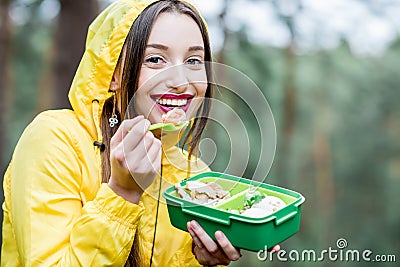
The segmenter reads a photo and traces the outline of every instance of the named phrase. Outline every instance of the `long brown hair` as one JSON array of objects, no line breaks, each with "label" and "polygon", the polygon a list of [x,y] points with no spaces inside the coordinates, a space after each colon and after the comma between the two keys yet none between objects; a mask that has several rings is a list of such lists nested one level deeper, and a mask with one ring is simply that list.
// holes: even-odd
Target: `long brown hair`
[{"label": "long brown hair", "polygon": [[[203,20],[196,10],[188,3],[177,0],[160,0],[149,5],[136,19],[131,27],[124,44],[125,59],[122,77],[120,102],[121,114],[117,114],[118,122],[125,118],[131,118],[135,116],[135,112],[132,107],[133,102],[129,105],[131,99],[137,90],[140,71],[142,64],[146,47],[151,30],[155,20],[162,13],[174,13],[186,15],[190,17],[196,22],[200,29],[204,44],[205,54],[204,60],[207,74],[208,85],[202,105],[197,112],[194,122],[184,139],[183,146],[188,145],[189,157],[196,151],[207,122],[207,118],[210,110],[210,98],[212,97],[211,72],[209,61],[211,63],[211,52],[209,39],[207,29]],[[110,140],[117,129],[109,127],[108,120],[111,116],[113,109],[115,95],[105,101],[101,118],[101,128],[105,149],[102,153],[102,182],[108,182],[111,173],[110,160]],[[131,252],[127,261],[127,266],[140,266],[140,257],[137,234],[137,230],[135,240]],[[118,67],[122,57],[120,56]]]}]

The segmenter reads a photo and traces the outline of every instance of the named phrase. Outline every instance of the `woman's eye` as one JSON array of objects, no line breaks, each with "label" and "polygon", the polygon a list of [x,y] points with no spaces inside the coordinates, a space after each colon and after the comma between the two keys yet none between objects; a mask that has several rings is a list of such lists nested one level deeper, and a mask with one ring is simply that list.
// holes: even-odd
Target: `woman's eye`
[{"label": "woman's eye", "polygon": [[163,62],[163,58],[158,56],[152,56],[150,57],[146,59],[145,58],[145,63],[156,64],[161,64]]},{"label": "woman's eye", "polygon": [[193,70],[202,70],[204,66],[204,62],[200,59],[202,58],[194,57],[192,57],[187,60],[186,63],[188,67],[189,68]]},{"label": "woman's eye", "polygon": [[200,59],[196,58],[189,58],[187,61],[188,64],[193,65],[198,65],[203,63]]}]

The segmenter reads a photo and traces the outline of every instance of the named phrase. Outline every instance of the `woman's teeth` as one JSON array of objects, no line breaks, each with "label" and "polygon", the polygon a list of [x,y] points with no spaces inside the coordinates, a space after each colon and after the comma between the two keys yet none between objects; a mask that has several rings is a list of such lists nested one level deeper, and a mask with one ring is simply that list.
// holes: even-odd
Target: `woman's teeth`
[{"label": "woman's teeth", "polygon": [[156,102],[161,105],[166,106],[170,106],[179,107],[186,106],[187,102],[187,99],[157,99]]}]

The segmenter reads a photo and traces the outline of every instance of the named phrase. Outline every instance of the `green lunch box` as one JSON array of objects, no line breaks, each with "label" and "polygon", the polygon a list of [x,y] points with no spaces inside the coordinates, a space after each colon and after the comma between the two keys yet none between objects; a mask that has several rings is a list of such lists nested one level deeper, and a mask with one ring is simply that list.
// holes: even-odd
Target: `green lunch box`
[{"label": "green lunch box", "polygon": [[[216,181],[225,190],[230,192],[231,197],[213,207],[194,203],[180,198],[173,186],[164,191],[162,195],[166,200],[171,224],[175,227],[182,230],[187,231],[186,225],[188,221],[195,220],[199,223],[209,236],[215,240],[214,234],[217,230],[221,230],[231,242],[233,246],[247,250],[254,251],[258,251],[271,248],[292,236],[299,230],[301,213],[301,206],[305,199],[301,194],[287,189],[226,174],[214,172],[206,172],[187,179],[179,184],[183,187],[187,181],[212,182]],[[244,201],[247,190],[252,183],[261,194],[278,197],[286,203],[286,206],[267,216],[259,218],[246,217],[242,215],[229,212],[232,209],[242,210],[244,206]]]}]

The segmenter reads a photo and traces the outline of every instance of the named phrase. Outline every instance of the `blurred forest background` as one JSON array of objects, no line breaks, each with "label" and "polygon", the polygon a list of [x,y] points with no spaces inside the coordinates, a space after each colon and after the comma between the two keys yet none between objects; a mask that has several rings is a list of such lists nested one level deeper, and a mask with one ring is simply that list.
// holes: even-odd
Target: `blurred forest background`
[{"label": "blurred forest background", "polygon": [[[377,254],[391,254],[396,256],[397,263],[382,263],[383,266],[399,266],[400,256],[400,56],[400,25],[397,21],[400,16],[400,1],[386,0],[345,1],[277,0],[225,0],[205,1],[195,0],[210,26],[215,60],[234,67],[249,76],[258,86],[268,100],[276,121],[278,143],[274,162],[266,182],[295,190],[305,195],[300,232],[280,245],[287,251],[309,249],[320,251],[329,247],[335,249],[337,238],[346,238],[349,249],[370,250]],[[0,0],[0,142],[2,146],[0,157],[0,172],[4,173],[20,134],[37,113],[47,109],[69,107],[67,93],[84,48],[87,25],[111,1],[89,0],[82,1],[62,0]],[[318,263],[302,262],[260,262],[254,252],[244,252],[244,257],[231,266],[365,266],[364,262],[334,262],[326,260]],[[329,24],[337,13],[356,19],[350,20],[339,20],[341,29],[336,32]],[[223,169],[227,154],[219,153],[212,167],[217,170]],[[252,157],[245,175],[251,177],[257,158]],[[211,127],[208,134],[218,141],[218,131]],[[257,125],[249,128],[249,135],[257,131]],[[259,24],[255,29],[249,22],[255,20]],[[238,112],[247,107],[234,105]],[[265,18],[275,18],[273,26]],[[230,94],[220,97],[229,102]],[[346,3],[353,3],[347,10]],[[269,12],[256,14],[264,9]],[[368,45],[372,41],[376,46]],[[240,12],[241,18],[235,17]]]}]

